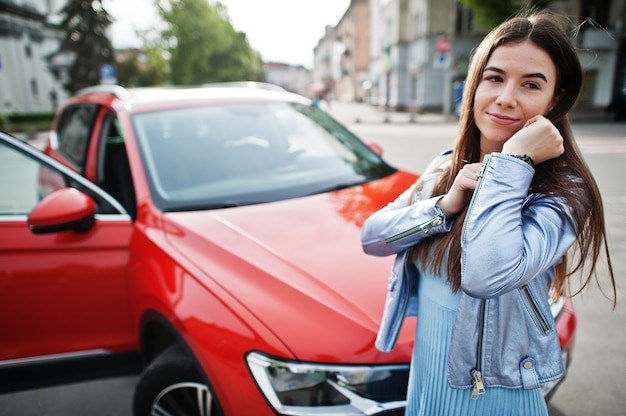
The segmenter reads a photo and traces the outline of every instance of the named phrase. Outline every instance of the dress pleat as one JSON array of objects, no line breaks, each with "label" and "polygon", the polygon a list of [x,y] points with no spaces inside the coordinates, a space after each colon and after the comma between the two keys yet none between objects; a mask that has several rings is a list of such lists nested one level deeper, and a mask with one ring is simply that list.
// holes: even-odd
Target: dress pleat
[{"label": "dress pleat", "polygon": [[487,388],[486,393],[475,400],[470,399],[472,389],[453,389],[448,385],[446,373],[448,352],[451,336],[460,297],[460,293],[453,294],[448,283],[442,278],[426,273],[420,268],[418,320],[408,388],[408,401],[406,415],[413,416],[548,416],[547,407],[540,389],[525,390],[521,389]]}]

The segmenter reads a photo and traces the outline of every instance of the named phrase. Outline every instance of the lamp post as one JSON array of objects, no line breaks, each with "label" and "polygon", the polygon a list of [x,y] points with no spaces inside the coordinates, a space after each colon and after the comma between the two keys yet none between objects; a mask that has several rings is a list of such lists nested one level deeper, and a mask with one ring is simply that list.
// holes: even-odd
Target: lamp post
[{"label": "lamp post", "polygon": [[383,58],[383,72],[385,75],[385,102],[384,106],[385,114],[384,122],[389,124],[390,120],[389,113],[390,91],[391,69],[391,46],[387,46]]},{"label": "lamp post", "polygon": [[453,72],[452,68],[454,63],[453,54],[452,50],[453,46],[456,23],[457,0],[449,0],[448,29],[448,35],[442,43],[438,52],[447,54],[447,64],[445,69],[444,78],[443,116],[447,120],[451,119],[452,97],[452,90]]},{"label": "lamp post", "polygon": [[414,62],[409,63],[409,72],[411,75],[411,101],[412,101],[411,105],[409,122],[413,123],[417,121],[416,118],[418,110],[417,107],[417,77],[420,71],[420,66]]}]

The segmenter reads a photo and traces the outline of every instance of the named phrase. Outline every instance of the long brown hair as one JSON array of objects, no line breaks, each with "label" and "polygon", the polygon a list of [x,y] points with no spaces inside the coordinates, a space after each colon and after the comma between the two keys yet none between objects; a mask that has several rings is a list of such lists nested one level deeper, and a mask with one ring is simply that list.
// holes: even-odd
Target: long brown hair
[{"label": "long brown hair", "polygon": [[[511,18],[490,32],[475,50],[467,75],[457,140],[450,158],[451,166],[442,173],[434,186],[433,195],[442,195],[449,191],[457,174],[464,164],[480,161],[480,133],[474,121],[474,96],[486,65],[494,50],[500,45],[530,41],[547,52],[551,58],[557,70],[557,82],[554,96],[560,95],[558,102],[547,116],[558,129],[564,140],[564,153],[557,158],[546,161],[538,165],[529,192],[546,194],[562,199],[571,207],[575,228],[578,232],[576,260],[568,264],[565,258],[557,267],[553,285],[556,294],[562,294],[569,285],[569,277],[577,271],[583,271],[581,286],[574,294],[578,294],[590,281],[595,274],[596,264],[603,247],[613,291],[613,306],[616,302],[615,282],[606,237],[603,205],[598,187],[574,139],[567,114],[575,103],[582,87],[582,70],[576,51],[568,37],[562,17],[547,11],[535,11]],[[454,291],[460,289],[461,269],[461,234],[467,207],[458,216],[450,231],[425,240],[413,248],[412,257],[438,273],[446,272]],[[448,265],[446,270],[442,270],[444,262]]]}]

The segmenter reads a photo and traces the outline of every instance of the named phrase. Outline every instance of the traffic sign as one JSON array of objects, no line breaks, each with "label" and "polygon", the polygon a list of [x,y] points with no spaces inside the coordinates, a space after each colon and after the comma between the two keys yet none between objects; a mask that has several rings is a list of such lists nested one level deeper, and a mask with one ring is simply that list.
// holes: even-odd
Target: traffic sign
[{"label": "traffic sign", "polygon": [[101,84],[113,84],[117,83],[115,67],[111,64],[102,64],[100,67],[100,80]]},{"label": "traffic sign", "polygon": [[435,50],[440,54],[447,54],[451,49],[452,44],[451,39],[445,36],[440,36],[436,41],[435,46]]},{"label": "traffic sign", "polygon": [[445,69],[449,67],[450,65],[451,58],[449,53],[436,53],[433,62],[433,68],[441,69]]}]

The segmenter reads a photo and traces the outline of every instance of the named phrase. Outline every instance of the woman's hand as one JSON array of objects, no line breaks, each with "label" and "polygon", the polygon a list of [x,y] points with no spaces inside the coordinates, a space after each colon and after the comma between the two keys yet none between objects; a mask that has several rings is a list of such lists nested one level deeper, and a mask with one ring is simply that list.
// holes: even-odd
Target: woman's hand
[{"label": "woman's hand", "polygon": [[482,163],[472,163],[464,166],[456,176],[451,188],[448,193],[441,198],[438,202],[439,207],[446,217],[451,217],[462,211],[464,207],[468,204],[471,196],[471,192],[476,188],[479,178],[478,173],[482,167]]},{"label": "woman's hand", "polygon": [[513,135],[503,146],[502,153],[507,154],[527,155],[531,157],[536,165],[550,159],[558,157],[564,152],[563,139],[560,133],[551,121],[542,116],[535,116],[527,121],[522,129]]}]

